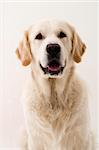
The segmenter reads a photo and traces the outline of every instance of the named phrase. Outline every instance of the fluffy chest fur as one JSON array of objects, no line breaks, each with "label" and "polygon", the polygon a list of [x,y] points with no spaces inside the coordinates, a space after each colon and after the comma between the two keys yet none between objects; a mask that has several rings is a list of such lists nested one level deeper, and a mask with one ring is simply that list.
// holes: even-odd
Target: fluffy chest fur
[{"label": "fluffy chest fur", "polygon": [[81,130],[80,133],[85,134],[86,130],[82,130],[87,127],[86,108],[86,95],[83,94],[82,89],[81,82],[73,76],[71,76],[71,77],[68,81],[68,85],[63,87],[65,87],[62,93],[58,92],[55,86],[57,82],[52,79],[49,80],[49,86],[50,87],[46,87],[45,93],[46,93],[48,89],[46,88],[49,88],[50,92],[46,94],[40,91],[38,87],[37,81],[35,81],[36,83],[34,87],[33,84],[33,79],[29,84],[27,89],[30,89],[25,91],[24,100],[23,102],[25,114],[27,115],[28,120],[26,120],[27,130],[27,132],[29,128],[29,136],[33,136],[30,138],[34,139],[33,137],[37,136],[37,138],[39,134],[39,138],[43,138],[44,142],[44,147],[48,146],[51,150],[52,149],[58,146],[59,150],[62,149],[62,145],[67,145],[69,137],[77,131],[78,132],[80,127]]},{"label": "fluffy chest fur", "polygon": [[[36,80],[32,79],[32,80],[28,88],[30,90],[28,91],[27,89],[26,94],[25,103],[28,110],[34,113],[42,120],[46,122],[47,122],[52,125],[56,122],[59,123],[61,119],[66,120],[70,119],[71,114],[79,109],[79,103],[83,103],[82,100],[80,100],[79,102],[79,97],[82,99],[83,93],[81,94],[82,87],[79,81],[75,78],[75,81],[73,75],[71,75],[66,81],[62,81],[64,82],[61,88],[63,88],[62,92],[58,91],[60,90],[56,88],[57,86],[56,82],[57,83],[56,79],[48,79],[47,83],[44,83],[48,85],[47,86],[43,84],[41,85],[45,87],[45,89],[42,89]],[[76,89],[75,87],[76,84]],[[35,83],[35,87],[34,85]]]}]

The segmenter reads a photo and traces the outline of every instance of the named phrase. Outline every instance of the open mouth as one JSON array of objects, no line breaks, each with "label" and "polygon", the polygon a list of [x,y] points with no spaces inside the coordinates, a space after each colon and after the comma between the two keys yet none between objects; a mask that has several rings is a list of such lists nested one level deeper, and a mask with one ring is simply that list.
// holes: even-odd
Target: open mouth
[{"label": "open mouth", "polygon": [[55,59],[51,60],[48,64],[47,67],[44,68],[40,63],[41,70],[42,69],[44,73],[44,74],[57,75],[60,73],[62,74],[64,67],[62,67],[60,63],[58,63],[60,62]]}]

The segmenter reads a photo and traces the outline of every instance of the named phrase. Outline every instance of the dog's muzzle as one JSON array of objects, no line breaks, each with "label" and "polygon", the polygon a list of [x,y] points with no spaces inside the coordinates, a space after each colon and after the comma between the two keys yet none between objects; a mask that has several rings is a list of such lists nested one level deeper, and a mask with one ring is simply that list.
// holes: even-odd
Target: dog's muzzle
[{"label": "dog's muzzle", "polygon": [[46,67],[44,68],[40,63],[40,66],[44,73],[45,74],[55,75],[62,74],[64,67],[63,65],[62,67],[60,60],[61,52],[61,48],[59,44],[49,44],[46,46],[47,56],[48,62]]}]

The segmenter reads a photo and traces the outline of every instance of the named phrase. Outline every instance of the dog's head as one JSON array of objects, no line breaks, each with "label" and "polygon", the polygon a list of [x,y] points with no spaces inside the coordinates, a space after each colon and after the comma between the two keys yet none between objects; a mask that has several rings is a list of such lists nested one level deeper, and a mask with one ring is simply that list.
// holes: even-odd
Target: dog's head
[{"label": "dog's head", "polygon": [[32,63],[32,65],[36,67],[38,71],[44,75],[44,77],[55,77],[53,78],[61,77],[64,73],[66,69],[67,68],[73,64],[74,62],[79,63],[84,52],[86,47],[84,43],[83,43],[78,35],[75,31],[74,28],[65,22],[59,21],[42,21],[30,27],[28,31],[25,31],[23,40],[19,43],[19,47],[17,48],[16,52],[23,65],[26,66]]}]

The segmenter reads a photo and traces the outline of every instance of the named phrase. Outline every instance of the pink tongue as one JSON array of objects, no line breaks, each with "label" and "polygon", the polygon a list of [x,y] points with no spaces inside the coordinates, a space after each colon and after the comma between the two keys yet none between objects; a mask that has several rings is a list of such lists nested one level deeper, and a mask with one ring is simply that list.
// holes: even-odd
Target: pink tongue
[{"label": "pink tongue", "polygon": [[61,68],[58,66],[48,66],[48,70],[53,71],[57,71]]}]

